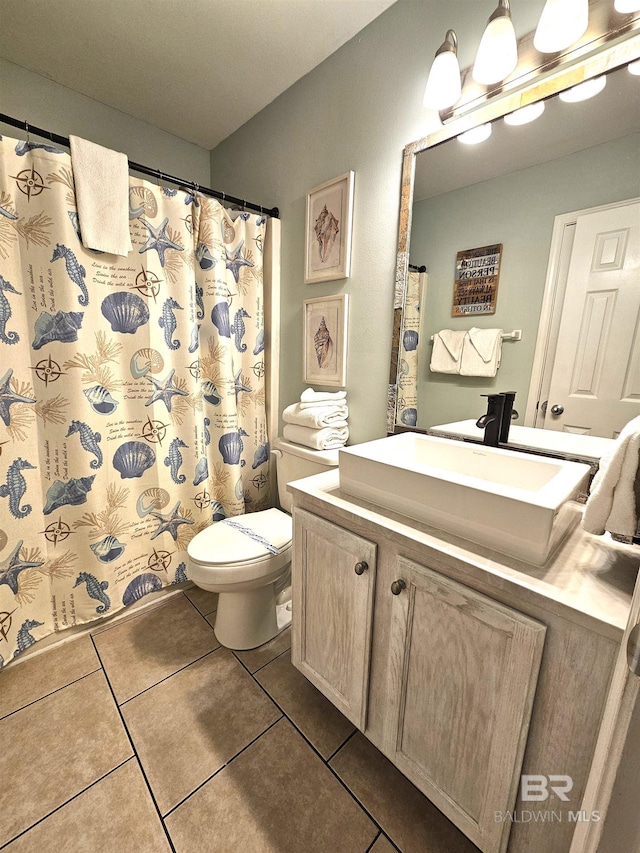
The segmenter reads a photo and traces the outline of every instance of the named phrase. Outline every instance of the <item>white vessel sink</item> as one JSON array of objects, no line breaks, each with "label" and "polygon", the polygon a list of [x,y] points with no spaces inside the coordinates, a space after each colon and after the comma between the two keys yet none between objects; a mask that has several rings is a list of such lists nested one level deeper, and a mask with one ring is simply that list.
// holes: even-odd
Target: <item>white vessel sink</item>
[{"label": "white vessel sink", "polygon": [[536,565],[543,565],[564,535],[577,521],[579,513],[571,502],[586,485],[590,469],[586,464],[545,458],[519,452],[477,445],[426,435],[403,433],[339,450],[340,488],[347,493],[498,551]]}]

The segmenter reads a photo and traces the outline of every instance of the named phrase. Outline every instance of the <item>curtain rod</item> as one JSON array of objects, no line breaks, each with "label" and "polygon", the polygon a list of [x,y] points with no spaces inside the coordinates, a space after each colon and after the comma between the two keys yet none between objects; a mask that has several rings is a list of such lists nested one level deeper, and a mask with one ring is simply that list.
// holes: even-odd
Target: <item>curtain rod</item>
[{"label": "curtain rod", "polygon": [[424,265],[418,266],[413,264],[409,264],[409,269],[417,272],[422,273],[426,272],[426,266]]},{"label": "curtain rod", "polygon": [[[279,211],[277,207],[267,208],[212,189],[203,187],[192,181],[186,181],[153,168],[129,161],[129,169],[148,175],[162,181],[167,181],[176,185],[193,190],[201,194],[275,218],[279,218]],[[68,138],[30,124],[24,120],[19,120],[0,112],[0,122],[10,125],[41,137],[50,139],[51,141],[70,148],[70,143]]]}]

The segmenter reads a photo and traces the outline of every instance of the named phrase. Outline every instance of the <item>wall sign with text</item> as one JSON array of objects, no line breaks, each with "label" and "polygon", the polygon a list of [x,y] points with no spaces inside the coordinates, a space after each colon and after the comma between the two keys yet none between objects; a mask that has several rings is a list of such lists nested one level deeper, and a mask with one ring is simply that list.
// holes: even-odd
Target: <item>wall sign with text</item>
[{"label": "wall sign with text", "polygon": [[452,317],[487,314],[494,314],[496,310],[497,293],[502,253],[502,243],[457,252],[456,260],[456,271],[452,311]]}]

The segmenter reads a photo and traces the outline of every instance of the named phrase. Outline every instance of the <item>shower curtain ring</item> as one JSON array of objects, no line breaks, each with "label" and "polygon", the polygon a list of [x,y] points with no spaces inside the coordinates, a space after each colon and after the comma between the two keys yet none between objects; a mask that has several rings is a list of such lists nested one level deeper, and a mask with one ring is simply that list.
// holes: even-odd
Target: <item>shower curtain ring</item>
[{"label": "shower curtain ring", "polygon": [[30,133],[29,124],[25,119],[24,124],[27,137],[26,142],[29,143],[30,141]]}]

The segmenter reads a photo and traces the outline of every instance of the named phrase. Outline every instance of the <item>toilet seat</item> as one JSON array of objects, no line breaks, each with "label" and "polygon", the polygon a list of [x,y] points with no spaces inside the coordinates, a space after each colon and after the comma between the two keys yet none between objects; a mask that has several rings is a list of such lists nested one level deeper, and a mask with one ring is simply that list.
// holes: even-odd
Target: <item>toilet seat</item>
[{"label": "toilet seat", "polygon": [[189,544],[187,550],[191,565],[190,576],[195,583],[206,583],[212,585],[241,585],[261,579],[267,580],[273,574],[275,578],[291,560],[292,542],[292,519],[279,509],[269,509],[261,512],[239,516],[213,524],[195,536]]}]

